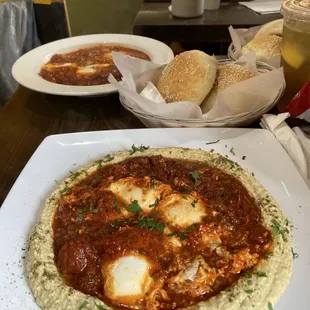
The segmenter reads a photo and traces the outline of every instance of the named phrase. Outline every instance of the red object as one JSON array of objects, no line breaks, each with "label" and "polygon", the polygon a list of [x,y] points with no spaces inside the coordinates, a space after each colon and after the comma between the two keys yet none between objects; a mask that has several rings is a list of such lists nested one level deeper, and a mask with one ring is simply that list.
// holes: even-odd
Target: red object
[{"label": "red object", "polygon": [[306,120],[306,121],[310,122],[310,81],[308,81],[300,90],[296,95],[291,101],[285,109],[284,112],[289,112],[292,118],[293,117],[294,117]]}]

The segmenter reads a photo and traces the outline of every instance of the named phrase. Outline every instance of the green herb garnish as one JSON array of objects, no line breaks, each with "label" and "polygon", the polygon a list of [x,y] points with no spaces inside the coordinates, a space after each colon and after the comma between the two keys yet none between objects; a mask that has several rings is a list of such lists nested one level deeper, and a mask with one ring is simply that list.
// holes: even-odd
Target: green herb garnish
[{"label": "green herb garnish", "polygon": [[294,248],[291,248],[291,252],[292,252],[293,259],[295,259],[299,257],[298,253],[295,253],[293,249]]},{"label": "green herb garnish", "polygon": [[195,223],[189,226],[189,227],[185,229],[183,233],[181,234],[180,239],[182,241],[186,240],[188,236],[188,233],[196,227],[196,224]]},{"label": "green herb garnish", "polygon": [[155,187],[155,179],[153,178],[152,177],[150,187],[153,188]]},{"label": "green herb garnish", "polygon": [[78,222],[79,220],[80,222],[85,218],[81,215],[77,216],[76,220],[77,219]]},{"label": "green herb garnish", "polygon": [[242,274],[247,278],[252,278],[252,274],[246,271]]},{"label": "green herb garnish", "polygon": [[130,153],[130,155],[135,154],[133,153],[140,151],[138,152],[142,152],[150,148],[149,146],[145,146],[141,144],[140,146],[136,146],[133,144],[131,148],[132,149]]},{"label": "green herb garnish", "polygon": [[198,200],[193,200],[191,204],[194,209],[195,207],[198,202]]},{"label": "green herb garnish", "polygon": [[188,197],[185,196],[181,197],[185,200],[188,200]]},{"label": "green herb garnish", "polygon": [[89,302],[85,301],[80,305],[79,310],[85,309],[84,308],[89,304],[87,303]]},{"label": "green herb garnish", "polygon": [[85,213],[85,209],[79,209],[78,212],[78,214],[82,214]]},{"label": "green herb garnish", "polygon": [[255,291],[251,289],[249,289],[244,291],[248,294],[251,294]]},{"label": "green herb garnish", "polygon": [[152,217],[146,217],[144,216],[139,219],[138,224],[139,227],[147,228],[149,231],[153,231],[155,229],[161,233],[164,231],[165,225],[164,223],[159,221]]},{"label": "green herb garnish", "polygon": [[236,155],[234,151],[234,147],[233,146],[230,150],[230,153],[234,155]]},{"label": "green herb garnish", "polygon": [[153,208],[157,206],[160,200],[158,197],[153,204],[149,205],[149,208]]},{"label": "green herb garnish", "polygon": [[279,235],[281,235],[284,242],[286,242],[288,241],[285,234],[288,232],[287,229],[282,229],[280,224],[276,219],[272,219],[272,234],[273,238],[274,238]]},{"label": "green herb garnish", "polygon": [[242,156],[242,160],[245,160],[246,158],[246,156]]},{"label": "green herb garnish", "polygon": [[111,161],[115,158],[113,157],[109,154],[108,154],[105,159],[104,162],[106,163]]},{"label": "green herb garnish", "polygon": [[120,213],[121,212],[118,206],[118,200],[119,202],[118,197],[115,196],[115,199],[111,207],[114,208],[116,208],[117,213]]},{"label": "green herb garnish", "polygon": [[213,142],[209,142],[205,144],[208,145],[209,145],[218,143],[220,140],[220,139]]},{"label": "green herb garnish", "polygon": [[264,256],[265,258],[269,258],[274,254],[270,253],[265,253]]},{"label": "green herb garnish", "polygon": [[97,214],[98,213],[98,209],[96,208],[92,209],[90,209],[90,212],[93,214]]},{"label": "green herb garnish", "polygon": [[102,307],[102,306],[95,303],[96,306],[98,310],[108,310],[106,308]]},{"label": "green herb garnish", "polygon": [[171,237],[177,235],[177,232],[174,232],[169,234],[166,236]]},{"label": "green herb garnish", "polygon": [[260,277],[267,277],[267,274],[266,273],[261,271],[259,271],[255,272],[256,275]]},{"label": "green herb garnish", "polygon": [[213,153],[214,151],[214,149],[211,149],[210,152]]},{"label": "green herb garnish", "polygon": [[140,208],[139,204],[137,200],[134,200],[134,202],[133,200],[127,209],[128,212],[135,213],[141,212],[143,211],[141,207]]},{"label": "green herb garnish", "polygon": [[190,172],[191,177],[192,176],[195,181],[195,186],[198,186],[200,183],[200,174],[197,172]]},{"label": "green herb garnish", "polygon": [[103,160],[101,159],[97,161],[98,165],[98,169],[102,169],[103,165],[102,167]]},{"label": "green herb garnish", "polygon": [[59,191],[61,195],[62,195],[67,192],[68,192],[70,188],[67,186],[66,186],[61,190]]},{"label": "green herb garnish", "polygon": [[74,180],[80,175],[80,172],[76,171],[78,172],[72,172],[70,169],[69,173],[70,171],[70,177],[73,181]]},{"label": "green herb garnish", "polygon": [[88,175],[88,172],[84,169],[80,171],[84,173],[86,174],[84,175]]},{"label": "green herb garnish", "polygon": [[273,310],[273,307],[271,303],[269,301],[268,303],[268,310]]}]

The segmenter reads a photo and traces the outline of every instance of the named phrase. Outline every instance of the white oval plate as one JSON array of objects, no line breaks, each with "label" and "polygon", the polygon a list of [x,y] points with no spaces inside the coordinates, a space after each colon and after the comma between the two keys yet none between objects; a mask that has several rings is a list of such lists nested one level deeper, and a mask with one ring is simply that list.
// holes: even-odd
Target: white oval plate
[{"label": "white oval plate", "polygon": [[49,61],[52,56],[56,53],[63,53],[75,50],[79,48],[94,44],[105,43],[110,43],[123,44],[142,51],[146,53],[150,56],[152,62],[159,64],[166,64],[171,61],[174,57],[172,50],[165,44],[159,41],[149,38],[140,36],[120,34],[96,34],[94,35],[77,36],[56,41],[41,46],[25,54],[16,61],[12,68],[12,75],[18,83],[30,89],[40,92],[49,94],[71,96],[91,96],[111,93],[117,91],[115,87],[109,84],[90,86],[74,86],[58,84],[47,81],[40,77],[39,73],[42,66]]}]

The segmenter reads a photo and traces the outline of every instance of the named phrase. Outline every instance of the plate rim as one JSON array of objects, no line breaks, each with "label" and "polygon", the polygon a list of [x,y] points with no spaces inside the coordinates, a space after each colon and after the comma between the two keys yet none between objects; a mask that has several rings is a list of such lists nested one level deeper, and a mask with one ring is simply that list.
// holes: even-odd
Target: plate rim
[{"label": "plate rim", "polygon": [[[38,73],[31,67],[31,58],[37,54],[39,54],[42,59],[39,64],[35,64],[40,68],[44,63],[44,59],[50,55],[60,52],[60,47],[68,49],[72,45],[72,50],[86,45],[99,44],[101,40],[108,40],[107,43],[116,43],[126,45],[126,44],[144,50],[149,54],[153,55],[152,61],[156,62],[160,64],[164,64],[170,61],[174,58],[173,52],[168,45],[158,40],[148,37],[130,34],[106,33],[101,34],[95,34],[75,36],[62,39],[47,43],[29,51],[16,60],[12,67],[11,72],[13,77],[19,84],[32,90],[48,94],[67,96],[89,96],[102,95],[117,92],[117,90],[113,85],[109,84],[86,86],[77,86],[58,84],[50,82],[38,77]],[[166,53],[158,54],[154,53],[152,48],[145,48],[151,43],[160,47]],[[36,79],[38,78],[39,85],[37,85],[31,81],[27,80],[28,77]],[[24,67],[30,71],[25,73]],[[141,44],[145,44],[145,46],[141,48]],[[115,41],[112,37],[116,37]],[[133,41],[130,43],[127,41]]]},{"label": "plate rim", "polygon": [[[108,134],[112,132],[125,132],[129,131],[133,132],[146,131],[174,131],[178,132],[178,136],[182,136],[182,132],[189,131],[201,131],[201,128],[157,128],[155,129],[148,128],[144,129],[130,129],[128,130],[124,129],[93,131],[75,132],[71,133],[55,134],[47,136],[40,144],[34,152],[26,164],[12,187],[5,200],[0,210],[0,218],[1,216],[1,211],[10,209],[13,205],[8,205],[3,209],[7,200],[11,193],[17,182],[28,165],[34,160],[34,156],[40,149],[43,145],[50,142],[54,139],[54,143],[59,143],[62,141],[57,141],[57,138],[72,136],[75,136],[75,140],[80,141],[79,137],[83,135],[88,136],[94,134],[98,135],[94,140],[96,142],[97,138],[101,138],[98,136],[103,133]],[[257,128],[204,128],[203,131],[212,131],[215,133],[212,135],[226,135],[226,131],[227,132],[240,132],[230,138],[228,133],[226,138],[224,137],[223,139],[232,139],[233,143],[234,138],[246,133],[253,132],[260,132],[267,137],[268,136],[273,145],[275,142],[281,148],[281,152],[284,156],[285,153],[286,160],[290,159],[281,145],[271,132],[265,129]],[[291,161],[291,166],[294,170],[294,173],[298,174],[300,182],[304,182],[304,186],[307,186],[305,182],[302,178],[297,169]],[[121,145],[119,144],[119,140],[124,140],[129,137],[125,135],[119,137],[117,142],[109,142],[112,144],[117,144],[117,147],[121,149]],[[160,136],[157,135],[157,139],[153,138],[160,144],[164,146],[157,146],[159,147],[167,147],[161,141]],[[303,298],[301,299],[307,301],[307,304],[301,304],[304,306],[310,306],[310,301],[309,297],[307,298]],[[270,188],[265,185],[259,178],[258,181],[270,192]],[[296,282],[301,280],[295,276],[294,287],[296,289]],[[69,144],[71,147],[75,145],[75,141],[71,141]],[[288,295],[286,291],[280,299],[280,302],[284,295],[288,299]],[[173,142],[171,142],[172,146],[176,146],[179,141]],[[9,301],[4,298],[4,305],[8,305]],[[93,160],[99,154],[95,154],[89,159]],[[294,271],[290,281],[290,285],[293,283]],[[274,309],[285,309],[282,307],[278,308],[278,302]],[[204,142],[208,142],[208,137],[207,134]],[[203,142],[202,141],[201,135],[197,141]],[[135,139],[132,133],[130,139]],[[299,307],[299,309],[308,309],[303,307]],[[277,152],[279,152],[280,148],[277,148]],[[52,188],[52,183],[48,185]],[[40,213],[42,210],[42,206],[39,211]],[[307,259],[309,258],[302,257],[302,259]],[[297,195],[295,191],[293,196]],[[38,210],[34,210],[33,212],[38,212]],[[27,237],[30,233],[27,231]],[[306,271],[309,272],[309,266]],[[192,140],[190,141],[196,142],[196,140]],[[309,198],[310,196],[310,192],[308,192]],[[7,295],[2,295],[3,298]],[[9,308],[10,309],[18,309],[16,308]],[[107,149],[106,153],[110,151]],[[246,166],[242,168],[247,169]],[[288,210],[286,209],[280,208],[283,210]],[[22,235],[26,234],[24,231]],[[301,233],[305,236],[307,234]],[[261,137],[262,140],[265,137]],[[86,139],[82,141],[86,142]],[[0,262],[1,260],[1,254],[0,256]],[[62,149],[64,152],[65,148]],[[8,212],[6,212],[7,217]],[[35,303],[32,305],[35,306]],[[195,148],[194,146],[191,148]],[[15,245],[16,247],[19,245]],[[295,272],[296,275],[296,269]]]}]

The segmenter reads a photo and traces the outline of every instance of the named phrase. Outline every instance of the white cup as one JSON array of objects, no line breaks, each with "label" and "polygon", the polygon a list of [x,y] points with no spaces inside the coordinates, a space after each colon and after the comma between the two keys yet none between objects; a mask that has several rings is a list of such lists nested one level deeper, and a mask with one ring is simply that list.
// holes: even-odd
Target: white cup
[{"label": "white cup", "polygon": [[215,10],[220,8],[220,4],[221,0],[205,0],[205,10]]},{"label": "white cup", "polygon": [[186,18],[197,17],[203,15],[205,5],[204,0],[171,0],[172,7],[171,10],[172,15],[176,16],[177,17]]}]

